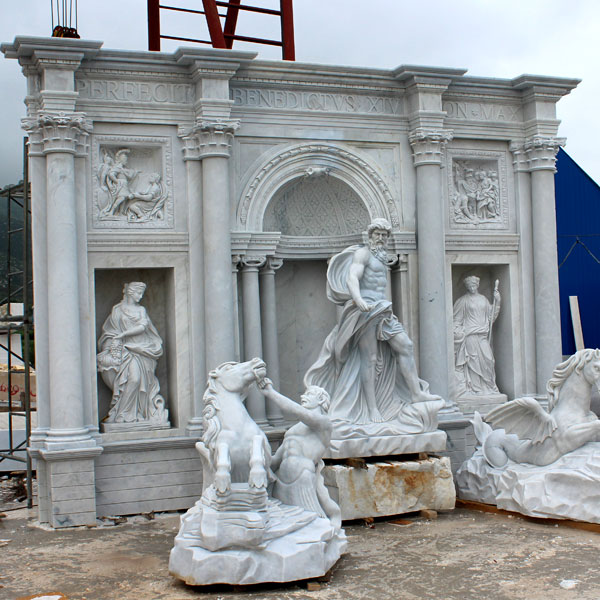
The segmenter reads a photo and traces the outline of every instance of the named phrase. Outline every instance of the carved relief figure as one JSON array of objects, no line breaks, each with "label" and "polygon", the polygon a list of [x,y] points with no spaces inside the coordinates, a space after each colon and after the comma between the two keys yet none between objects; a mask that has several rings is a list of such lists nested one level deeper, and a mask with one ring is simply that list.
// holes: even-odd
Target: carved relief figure
[{"label": "carved relief figure", "polygon": [[[169,194],[162,182],[161,173],[153,172],[144,176],[141,170],[128,169],[127,165],[131,149],[123,148],[116,151],[114,156],[106,149],[102,150],[103,158],[97,174],[101,189],[108,199],[105,205],[101,208],[98,216],[99,220],[117,220],[122,217],[129,222],[146,222],[164,219],[164,206]],[[144,190],[140,190],[136,188],[144,184],[139,181],[146,178],[148,182]]]},{"label": "carved relief figure", "polygon": [[379,423],[398,418],[403,405],[433,401],[441,401],[439,397],[429,393],[427,384],[417,376],[412,343],[402,325],[393,313],[391,303],[386,298],[387,270],[387,242],[392,226],[384,219],[375,219],[368,227],[369,244],[362,246],[351,246],[331,259],[327,274],[328,284],[327,294],[330,300],[344,306],[339,322],[326,339],[318,359],[305,375],[304,386],[317,385],[327,390],[331,397],[330,416],[354,423]]},{"label": "carved relief figure", "polygon": [[500,195],[497,169],[490,168],[491,161],[469,161],[453,160],[453,176],[454,190],[452,200],[452,218],[455,223],[468,223],[475,224],[501,221],[500,206]]},{"label": "carved relief figure", "polygon": [[102,329],[102,334],[98,342],[99,352],[97,358],[98,369],[104,381],[112,389],[112,399],[108,415],[102,421],[106,424],[132,424],[169,427],[168,412],[165,406],[165,400],[160,394],[160,385],[155,373],[158,360],[163,354],[162,341],[144,307],[139,304],[147,286],[142,282],[131,282],[124,285],[123,300],[114,306]]},{"label": "carved relief figure", "polygon": [[453,320],[455,357],[455,371],[457,382],[457,396],[468,394],[499,394],[495,379],[495,362],[491,346],[492,327],[500,312],[501,297],[498,289],[499,281],[495,282],[492,304],[482,295],[478,292],[480,280],[477,276],[469,276],[464,279],[464,284],[467,290],[467,294],[463,295],[455,302]]}]

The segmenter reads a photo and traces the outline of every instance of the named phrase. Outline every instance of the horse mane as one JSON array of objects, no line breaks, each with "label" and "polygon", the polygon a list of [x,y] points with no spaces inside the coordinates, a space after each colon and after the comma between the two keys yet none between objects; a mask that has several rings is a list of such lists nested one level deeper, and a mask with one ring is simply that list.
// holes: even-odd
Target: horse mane
[{"label": "horse mane", "polygon": [[600,349],[583,349],[578,351],[566,360],[556,366],[553,372],[552,377],[548,382],[547,386],[548,398],[548,412],[552,411],[558,403],[560,390],[562,386],[568,377],[575,372],[580,375],[585,365],[593,359],[600,360]]}]

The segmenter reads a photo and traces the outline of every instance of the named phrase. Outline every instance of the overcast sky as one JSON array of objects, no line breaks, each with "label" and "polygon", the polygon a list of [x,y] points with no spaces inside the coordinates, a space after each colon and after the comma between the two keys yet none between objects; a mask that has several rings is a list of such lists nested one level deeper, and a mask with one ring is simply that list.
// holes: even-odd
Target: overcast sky
[{"label": "overcast sky", "polygon": [[[581,78],[582,84],[558,103],[558,116],[562,121],[558,134],[567,138],[566,152],[596,181],[600,183],[600,81],[599,48],[600,2],[594,0],[367,0],[294,0],[296,61],[390,69],[403,64],[467,68],[469,75],[510,78],[526,73]],[[82,38],[103,41],[106,49],[147,50],[147,16],[145,0],[78,0],[78,30]],[[0,58],[1,111],[0,116],[0,187],[21,179],[22,132],[19,122],[24,113],[25,80],[16,61]],[[18,35],[48,36],[51,32],[51,0],[0,0],[0,41],[11,42]],[[162,33],[205,39],[203,17],[172,13],[163,18]],[[277,38],[278,20],[270,16],[245,16],[239,20],[237,34]],[[280,59],[280,49],[267,46],[253,46],[235,42],[235,50],[258,50],[260,58]],[[201,8],[201,0],[168,0],[170,5]],[[278,6],[278,0],[247,0],[249,5]],[[173,51],[180,44],[163,40],[162,50]]]}]

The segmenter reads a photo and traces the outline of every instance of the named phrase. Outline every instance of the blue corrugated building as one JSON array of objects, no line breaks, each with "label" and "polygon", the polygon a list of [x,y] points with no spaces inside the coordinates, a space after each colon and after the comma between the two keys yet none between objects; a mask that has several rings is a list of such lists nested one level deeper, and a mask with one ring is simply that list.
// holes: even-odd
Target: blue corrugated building
[{"label": "blue corrugated building", "polygon": [[575,345],[569,303],[569,296],[578,296],[585,347],[600,347],[600,312],[597,307],[600,299],[600,187],[562,148],[557,155],[557,172],[555,176],[558,256],[563,355],[575,353]]}]

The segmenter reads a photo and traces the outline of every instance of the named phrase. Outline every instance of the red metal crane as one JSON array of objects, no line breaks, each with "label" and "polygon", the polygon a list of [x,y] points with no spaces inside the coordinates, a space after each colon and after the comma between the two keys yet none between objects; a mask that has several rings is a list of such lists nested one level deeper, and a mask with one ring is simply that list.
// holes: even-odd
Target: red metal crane
[{"label": "red metal crane", "polygon": [[[278,10],[245,4],[241,4],[241,0],[230,0],[226,1],[212,0],[202,0],[203,10],[197,10],[169,5],[160,4],[160,0],[147,0],[148,8],[148,48],[152,51],[160,51],[160,39],[169,39],[190,42],[209,44],[214,48],[231,49],[235,40],[282,47],[282,56],[283,60],[295,61],[295,56],[292,0],[280,0],[280,9]],[[210,38],[210,40],[205,40],[161,34],[160,19],[161,11],[174,11],[201,15],[205,16]],[[235,33],[238,18],[240,11],[245,11],[280,17],[281,24],[281,40],[273,40],[239,35]],[[219,12],[219,7],[227,9],[224,15]]]}]

